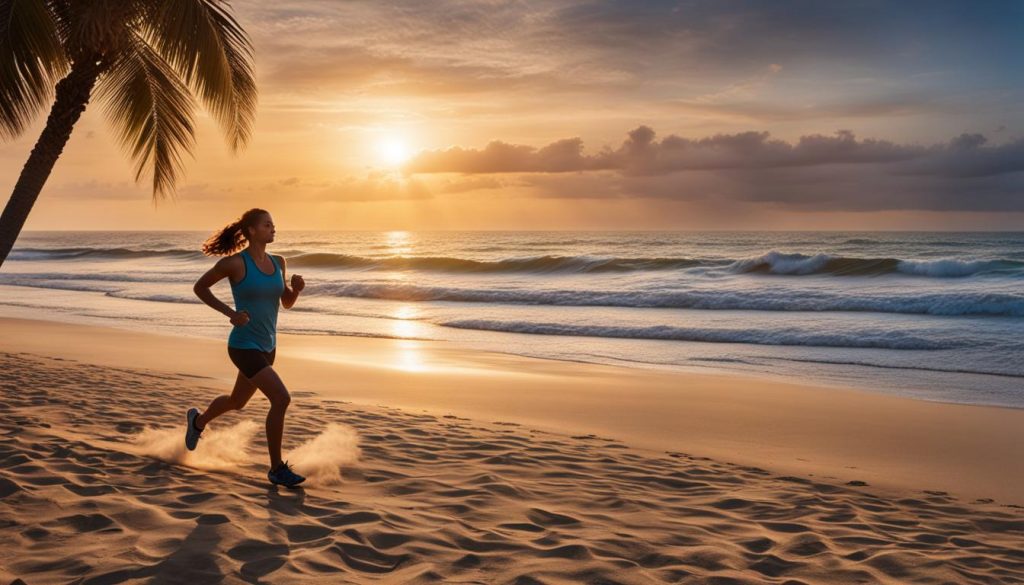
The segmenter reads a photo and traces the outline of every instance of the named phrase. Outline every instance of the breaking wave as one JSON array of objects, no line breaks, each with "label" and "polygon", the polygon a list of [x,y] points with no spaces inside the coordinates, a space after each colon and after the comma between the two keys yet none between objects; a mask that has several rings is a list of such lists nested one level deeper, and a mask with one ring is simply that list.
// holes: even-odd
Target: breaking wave
[{"label": "breaking wave", "polygon": [[[1024,276],[1024,262],[1010,259],[962,259],[956,258],[920,260],[879,257],[851,257],[826,254],[785,253],[774,251],[748,258],[628,257],[588,255],[548,255],[513,257],[491,260],[438,256],[409,256],[369,257],[326,252],[305,252],[301,250],[282,250],[290,267],[370,271],[414,271],[469,274],[478,273],[576,274],[669,271],[691,271],[695,274],[760,274],[786,276],[871,276],[898,275],[935,278],[957,278],[975,276]],[[143,259],[148,257],[190,260],[210,260],[196,250],[173,248],[158,250],[119,248],[38,248],[16,249],[11,253],[11,260],[30,261],[84,259]]]}]

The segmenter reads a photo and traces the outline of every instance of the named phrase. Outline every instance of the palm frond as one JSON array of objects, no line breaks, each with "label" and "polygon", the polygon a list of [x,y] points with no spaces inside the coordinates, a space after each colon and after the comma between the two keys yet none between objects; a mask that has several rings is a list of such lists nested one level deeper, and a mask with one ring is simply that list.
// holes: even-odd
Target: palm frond
[{"label": "palm frond", "polygon": [[55,19],[47,3],[40,0],[0,0],[0,137],[9,139],[18,136],[47,102],[55,83],[68,69],[67,59],[58,34]]},{"label": "palm frond", "polygon": [[232,150],[237,151],[245,145],[251,136],[255,116],[257,92],[253,67],[253,49],[247,34],[230,12],[228,3],[223,0],[162,0],[144,25],[147,39],[181,75],[187,84],[193,87],[205,106],[221,124]]},{"label": "palm frond", "polygon": [[182,169],[182,154],[188,152],[194,144],[193,112],[196,104],[188,88],[168,62],[140,37],[133,35],[105,75],[98,82],[96,96],[104,102],[106,118],[117,130],[121,142],[136,164],[136,182],[152,167],[154,196],[170,196]]},{"label": "palm frond", "polygon": [[109,57],[117,54],[123,43],[130,42],[131,32],[138,22],[142,22],[151,10],[149,6],[154,0],[46,0],[51,3],[61,25],[61,30],[72,58],[76,60],[79,56],[76,52],[81,51],[90,56]]}]

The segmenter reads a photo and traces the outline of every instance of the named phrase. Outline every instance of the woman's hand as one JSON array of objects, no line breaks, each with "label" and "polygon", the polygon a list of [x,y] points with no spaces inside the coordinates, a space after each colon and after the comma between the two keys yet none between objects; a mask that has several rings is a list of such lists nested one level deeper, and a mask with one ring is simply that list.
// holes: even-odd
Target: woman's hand
[{"label": "woman's hand", "polygon": [[246,310],[241,310],[243,311],[234,312],[230,318],[230,322],[237,327],[245,326],[250,320],[250,316]]},{"label": "woman's hand", "polygon": [[304,289],[305,285],[303,278],[297,274],[293,274],[291,277],[291,287],[294,292],[297,293],[301,292]]}]

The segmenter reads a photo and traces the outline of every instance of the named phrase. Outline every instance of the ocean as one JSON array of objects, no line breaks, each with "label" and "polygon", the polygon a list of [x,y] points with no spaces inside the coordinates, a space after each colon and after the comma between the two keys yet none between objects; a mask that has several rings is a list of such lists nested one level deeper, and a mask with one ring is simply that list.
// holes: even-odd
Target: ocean
[{"label": "ocean", "polygon": [[[303,275],[307,287],[294,310],[280,312],[280,333],[438,340],[467,347],[551,359],[669,370],[728,372],[792,379],[946,402],[1024,407],[1024,233],[880,232],[280,232],[268,251],[287,257],[289,272]],[[60,320],[226,340],[231,324],[193,296],[192,283],[216,261],[199,253],[207,232],[24,232],[0,272],[0,315]],[[213,291],[230,306],[230,286],[223,280]]]}]

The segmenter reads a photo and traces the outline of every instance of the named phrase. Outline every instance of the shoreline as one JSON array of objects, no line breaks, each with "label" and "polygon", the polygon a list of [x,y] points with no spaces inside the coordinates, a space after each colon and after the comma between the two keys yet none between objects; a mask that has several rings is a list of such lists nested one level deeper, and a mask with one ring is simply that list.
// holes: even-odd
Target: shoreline
[{"label": "shoreline", "polygon": [[[527,425],[536,429],[613,438],[636,448],[688,454],[836,483],[863,482],[875,489],[906,491],[941,490],[966,498],[992,498],[1004,504],[1024,505],[1024,409],[931,402],[884,395],[859,390],[815,386],[729,374],[667,373],[623,367],[539,359],[453,347],[444,342],[280,335],[277,368],[291,391],[312,391],[322,398]],[[40,320],[0,318],[0,352],[35,354],[109,367],[141,368],[213,380],[227,392],[236,373],[226,357],[225,342]]]}]

